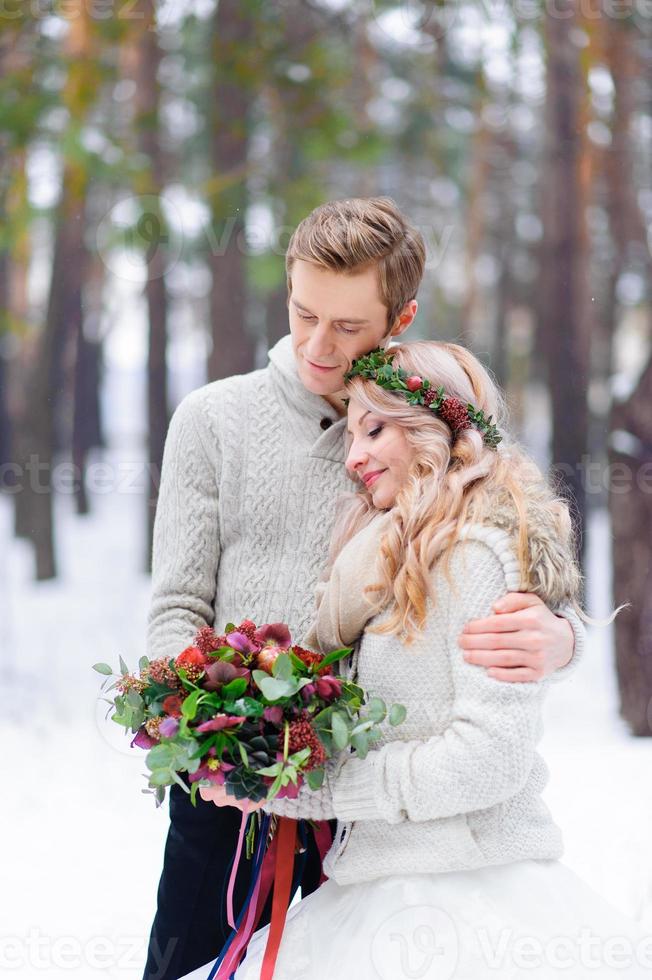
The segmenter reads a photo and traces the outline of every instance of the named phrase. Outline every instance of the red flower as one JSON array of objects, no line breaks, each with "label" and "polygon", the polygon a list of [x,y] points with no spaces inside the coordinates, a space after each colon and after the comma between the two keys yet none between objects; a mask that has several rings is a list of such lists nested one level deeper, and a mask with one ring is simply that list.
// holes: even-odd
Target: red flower
[{"label": "red flower", "polygon": [[305,765],[306,771],[323,765],[326,760],[326,754],[323,746],[310,722],[305,719],[300,719],[290,724],[289,729],[288,750],[291,755],[309,746],[311,752]]},{"label": "red flower", "polygon": [[168,716],[177,718],[181,716],[181,706],[183,703],[184,698],[177,695],[171,695],[166,697],[162,703],[163,710]]},{"label": "red flower", "polygon": [[199,630],[196,635],[194,641],[195,645],[205,656],[218,649],[225,644],[225,637],[217,635],[211,627],[207,626]]},{"label": "red flower", "polygon": [[[312,651],[302,648],[298,645],[294,645],[291,650],[306,666],[313,667],[321,662],[324,658],[320,655]],[[328,673],[332,667],[327,666],[317,671],[318,674],[322,675]]]},{"label": "red flower", "polygon": [[253,643],[257,625],[252,621],[247,619],[242,622],[238,628],[238,632],[245,634]]},{"label": "red flower", "polygon": [[190,666],[204,666],[207,661],[205,654],[196,646],[189,646],[176,657],[175,664],[178,668],[180,667],[184,668]]},{"label": "red flower", "polygon": [[341,680],[330,675],[321,677],[316,681],[316,689],[318,696],[327,701],[332,700],[341,696],[342,690]]},{"label": "red flower", "polygon": [[454,433],[473,427],[468,415],[467,407],[458,399],[453,397],[447,397],[442,403],[438,412],[440,418],[448,424]]}]

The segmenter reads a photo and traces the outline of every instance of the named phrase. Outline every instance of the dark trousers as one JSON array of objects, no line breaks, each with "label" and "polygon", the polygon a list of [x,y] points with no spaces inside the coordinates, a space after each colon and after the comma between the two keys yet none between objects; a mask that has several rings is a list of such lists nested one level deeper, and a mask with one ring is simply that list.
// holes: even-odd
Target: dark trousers
[{"label": "dark trousers", "polygon": [[[170,825],[164,853],[164,864],[157,895],[157,910],[150,936],[147,961],[143,980],[176,980],[205,963],[216,958],[231,932],[226,919],[226,890],[241,821],[241,811],[233,807],[218,807],[197,797],[197,808],[191,805],[189,795],[177,786],[172,786],[170,793]],[[301,881],[297,881],[301,865],[295,861],[295,883],[300,884],[304,897],[318,888],[320,873],[320,859],[311,828],[308,824],[308,848]],[[242,858],[234,891],[234,910],[236,917],[249,891],[251,862]],[[271,914],[271,892],[259,921],[259,928],[267,924]]]}]

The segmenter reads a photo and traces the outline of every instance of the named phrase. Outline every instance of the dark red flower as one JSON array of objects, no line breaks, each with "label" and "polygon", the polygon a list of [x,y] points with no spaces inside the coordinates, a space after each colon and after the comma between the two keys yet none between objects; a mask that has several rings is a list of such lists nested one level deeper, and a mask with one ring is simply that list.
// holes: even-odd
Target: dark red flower
[{"label": "dark red flower", "polygon": [[250,672],[247,668],[234,666],[232,663],[226,661],[218,660],[209,664],[205,669],[205,680],[203,686],[205,690],[212,691],[219,691],[225,685],[229,683],[237,677],[250,678]]},{"label": "dark red flower", "polygon": [[181,708],[184,698],[177,695],[170,695],[164,699],[162,704],[163,710],[169,717],[181,717]]},{"label": "dark red flower", "polygon": [[194,641],[194,645],[206,656],[210,653],[218,649],[225,644],[225,637],[217,635],[211,627],[207,626],[199,630],[196,635]]},{"label": "dark red flower", "polygon": [[136,746],[148,750],[157,744],[157,740],[151,737],[148,733],[144,725],[142,725],[138,730],[131,742],[131,747]]},{"label": "dark red flower", "polygon": [[471,421],[469,420],[467,407],[458,398],[448,397],[442,403],[438,411],[438,416],[449,425],[454,434],[472,427]]},{"label": "dark red flower", "polygon": [[[323,660],[324,657],[314,652],[303,648],[295,644],[290,650],[307,666],[312,668]],[[328,665],[325,667],[316,672],[322,675],[327,673],[331,669]]]},{"label": "dark red flower", "polygon": [[291,636],[288,627],[282,623],[265,624],[255,631],[255,641],[261,645],[268,644],[279,647],[284,650],[289,649],[291,642]]},{"label": "dark red flower", "polygon": [[309,746],[311,752],[305,765],[306,771],[323,765],[326,760],[326,754],[323,746],[310,722],[304,718],[293,722],[289,726],[288,752],[293,754]]},{"label": "dark red flower", "polygon": [[341,681],[333,676],[329,676],[319,677],[316,682],[316,689],[318,696],[327,701],[330,701],[341,696],[342,688]]},{"label": "dark red flower", "polygon": [[196,731],[200,732],[219,731],[231,727],[235,727],[246,720],[246,716],[235,716],[217,713],[212,719],[197,726]]}]

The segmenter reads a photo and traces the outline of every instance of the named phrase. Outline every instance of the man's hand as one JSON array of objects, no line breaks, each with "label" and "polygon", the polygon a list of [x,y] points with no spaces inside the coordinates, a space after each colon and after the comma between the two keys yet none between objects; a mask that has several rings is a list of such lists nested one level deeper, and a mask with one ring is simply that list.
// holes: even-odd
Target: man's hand
[{"label": "man's hand", "polygon": [[266,800],[255,802],[246,798],[238,801],[234,796],[227,793],[223,785],[213,785],[209,787],[200,786],[199,792],[203,800],[208,802],[211,801],[217,806],[232,806],[247,812],[253,812],[259,809],[265,804]]},{"label": "man's hand", "polygon": [[531,593],[511,592],[493,605],[496,615],[468,622],[458,640],[467,662],[489,668],[488,674],[495,679],[511,682],[537,681],[549,675],[569,662],[573,655],[574,635],[571,625],[567,620],[552,613],[539,597]]}]

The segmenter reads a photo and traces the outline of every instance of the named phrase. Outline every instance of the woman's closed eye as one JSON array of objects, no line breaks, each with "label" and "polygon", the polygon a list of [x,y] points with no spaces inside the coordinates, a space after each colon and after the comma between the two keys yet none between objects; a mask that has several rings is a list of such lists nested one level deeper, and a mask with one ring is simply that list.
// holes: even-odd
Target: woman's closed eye
[{"label": "woman's closed eye", "polygon": [[383,426],[379,425],[368,432],[368,436],[371,438],[376,438],[383,430]]}]

